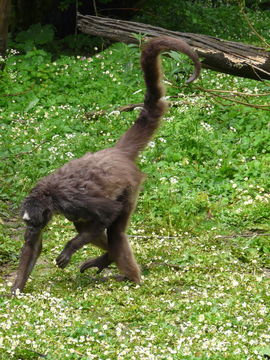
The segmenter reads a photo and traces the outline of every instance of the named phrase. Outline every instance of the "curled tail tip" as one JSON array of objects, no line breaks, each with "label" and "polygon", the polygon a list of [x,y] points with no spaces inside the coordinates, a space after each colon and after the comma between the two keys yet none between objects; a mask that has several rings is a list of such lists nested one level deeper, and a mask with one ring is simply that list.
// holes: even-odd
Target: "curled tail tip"
[{"label": "curled tail tip", "polygon": [[[193,73],[186,82],[187,84],[192,82],[196,80],[200,76],[201,68],[201,63],[197,53],[196,53],[188,43],[181,39],[175,37],[165,36],[160,36],[152,38],[144,45],[143,52],[148,56],[150,52],[154,56],[158,55],[163,52],[172,50],[174,51],[178,51],[186,55],[191,59],[193,63],[195,68]],[[142,63],[149,57],[142,56]]]},{"label": "curled tail tip", "polygon": [[193,73],[189,78],[189,79],[184,82],[187,84],[188,84],[196,80],[200,75],[201,69],[201,64],[199,60],[198,62],[194,63],[195,69]]}]

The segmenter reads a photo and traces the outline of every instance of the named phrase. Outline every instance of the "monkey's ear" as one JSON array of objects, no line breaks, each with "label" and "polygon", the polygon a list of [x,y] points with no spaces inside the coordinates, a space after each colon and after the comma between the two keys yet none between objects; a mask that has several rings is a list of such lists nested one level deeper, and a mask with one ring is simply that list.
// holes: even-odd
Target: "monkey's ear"
[{"label": "monkey's ear", "polygon": [[104,198],[88,197],[83,194],[67,199],[60,198],[57,202],[60,212],[68,219],[72,221],[77,221],[81,219],[88,221],[96,221],[104,227],[106,228],[110,226],[113,221],[117,218],[121,211],[123,206],[120,202]]}]

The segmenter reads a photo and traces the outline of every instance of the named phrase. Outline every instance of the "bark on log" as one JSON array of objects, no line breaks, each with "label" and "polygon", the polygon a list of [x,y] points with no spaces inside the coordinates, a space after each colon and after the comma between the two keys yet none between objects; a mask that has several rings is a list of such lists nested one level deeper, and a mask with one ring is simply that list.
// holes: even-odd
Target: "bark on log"
[{"label": "bark on log", "polygon": [[213,37],[204,35],[189,33],[183,33],[149,25],[140,23],[113,19],[93,16],[89,15],[85,16],[78,13],[78,28],[84,33],[108,38],[115,41],[119,41],[127,43],[138,43],[138,39],[134,38],[133,34],[143,34],[149,37],[154,37],[162,35],[177,37],[187,42],[198,54],[202,60],[202,66],[219,72],[231,74],[236,76],[260,80],[270,79],[270,52],[258,47],[237,42],[227,41]]}]

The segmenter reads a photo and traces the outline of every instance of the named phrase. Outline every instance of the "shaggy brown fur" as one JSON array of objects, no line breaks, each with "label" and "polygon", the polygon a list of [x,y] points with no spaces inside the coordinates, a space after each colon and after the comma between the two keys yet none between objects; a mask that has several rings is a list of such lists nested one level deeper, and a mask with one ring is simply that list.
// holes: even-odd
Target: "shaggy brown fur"
[{"label": "shaggy brown fur", "polygon": [[133,254],[125,233],[130,216],[135,207],[138,192],[144,176],[137,167],[134,162],[139,153],[147,144],[158,127],[160,120],[166,109],[166,104],[162,98],[164,94],[159,56],[161,52],[171,50],[183,52],[191,58],[195,66],[194,74],[188,81],[194,81],[200,74],[200,63],[198,57],[185,42],[169,37],[160,37],[149,41],[143,49],[141,57],[141,63],[146,85],[146,92],[143,109],[133,126],[121,137],[114,147],[99,151],[95,153],[87,153],[82,158],[73,160],[51,174],[40,180],[23,202],[22,209],[22,216],[26,223],[25,242],[21,252],[20,262],[16,278],[12,288],[13,294],[18,289],[22,291],[41,251],[42,246],[41,231],[55,213],[60,213],[75,224],[78,235],[68,242],[61,253],[57,258],[57,265],[61,268],[67,266],[73,253],[86,244],[91,243],[106,251],[103,255],[95,259],[89,259],[80,267],[81,273],[90,267],[98,267],[100,272],[112,262],[116,263],[121,273],[128,279],[137,283],[140,282],[140,271]]}]

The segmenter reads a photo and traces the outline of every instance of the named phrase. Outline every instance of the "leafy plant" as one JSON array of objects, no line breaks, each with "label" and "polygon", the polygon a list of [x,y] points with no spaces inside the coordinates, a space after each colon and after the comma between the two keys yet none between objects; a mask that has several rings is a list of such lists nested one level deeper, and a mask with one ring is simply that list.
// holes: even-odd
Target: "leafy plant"
[{"label": "leafy plant", "polygon": [[25,31],[18,33],[13,42],[11,40],[10,44],[11,48],[12,46],[19,50],[21,50],[27,52],[34,49],[36,47],[40,45],[44,45],[50,42],[54,39],[54,29],[52,25],[48,25],[34,24],[35,25],[31,25],[29,29]]}]

